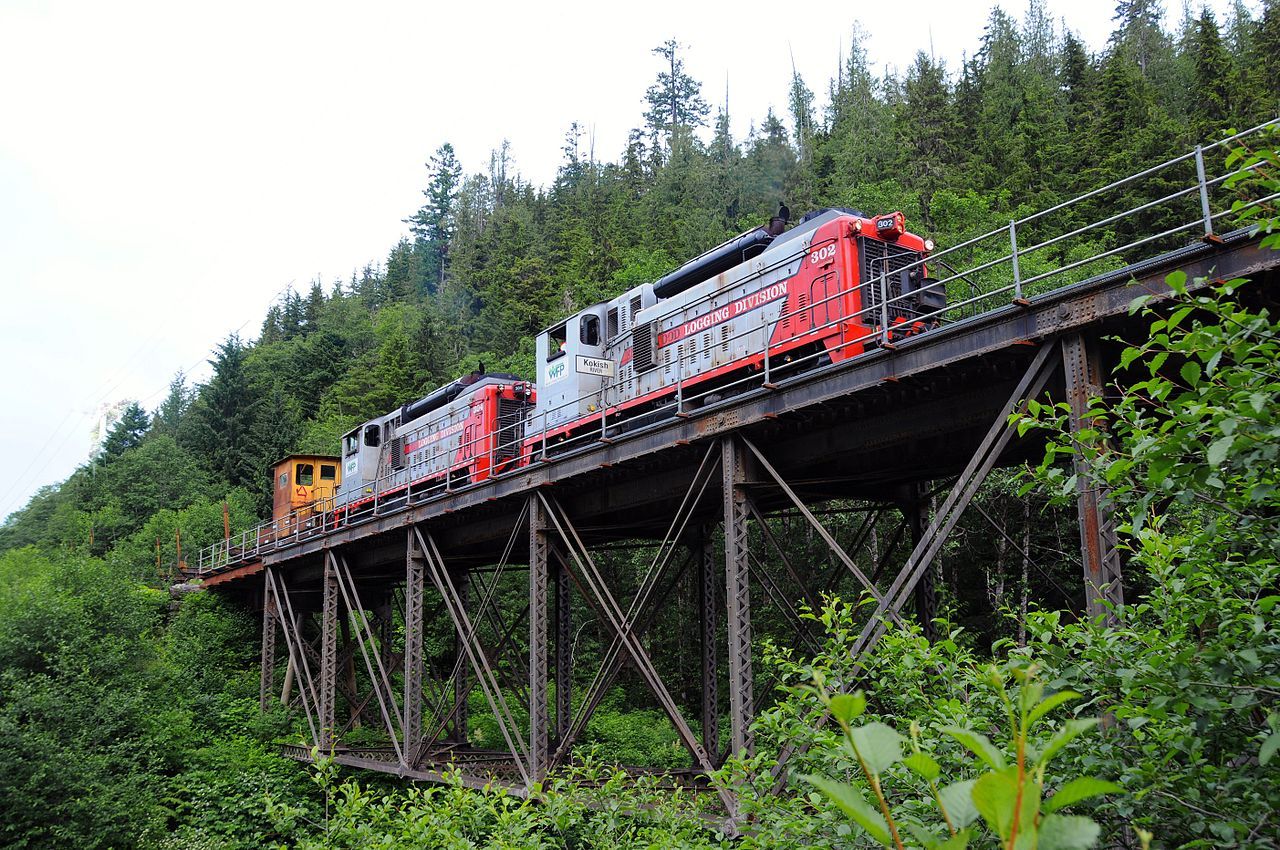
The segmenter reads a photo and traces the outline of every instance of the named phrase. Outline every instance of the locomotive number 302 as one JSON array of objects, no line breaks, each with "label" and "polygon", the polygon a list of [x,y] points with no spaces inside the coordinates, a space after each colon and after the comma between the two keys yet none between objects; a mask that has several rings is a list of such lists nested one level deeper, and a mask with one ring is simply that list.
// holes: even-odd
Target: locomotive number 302
[{"label": "locomotive number 302", "polygon": [[810,264],[817,264],[825,261],[834,258],[836,251],[836,246],[833,242],[811,253],[809,258]]}]

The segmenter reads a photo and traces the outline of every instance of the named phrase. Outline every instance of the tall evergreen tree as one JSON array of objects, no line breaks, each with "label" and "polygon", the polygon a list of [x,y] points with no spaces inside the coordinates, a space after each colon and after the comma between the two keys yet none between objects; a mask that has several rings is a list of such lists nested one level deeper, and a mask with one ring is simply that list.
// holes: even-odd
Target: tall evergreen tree
[{"label": "tall evergreen tree", "polygon": [[107,462],[122,456],[128,450],[140,445],[150,426],[149,417],[138,403],[132,401],[123,411],[120,420],[112,426],[103,442],[100,457]]},{"label": "tall evergreen tree", "polygon": [[673,37],[650,52],[663,58],[666,66],[646,92],[647,109],[644,116],[653,138],[665,138],[669,151],[679,140],[690,136],[693,128],[704,125],[710,109],[701,94],[701,84],[686,73],[683,60],[678,56],[681,46]]},{"label": "tall evergreen tree", "polygon": [[1191,45],[1193,69],[1192,128],[1197,138],[1208,138],[1216,131],[1225,127],[1231,114],[1231,94],[1235,81],[1230,58],[1222,41],[1217,24],[1211,11],[1206,6],[1194,24]]},{"label": "tall evergreen tree", "polygon": [[209,361],[214,375],[201,389],[193,409],[190,445],[205,462],[210,472],[232,486],[256,487],[261,470],[256,467],[257,454],[252,438],[260,403],[249,379],[246,363],[247,350],[237,335],[233,334],[217,347],[214,358]]},{"label": "tall evergreen tree", "polygon": [[428,163],[429,172],[428,185],[423,192],[427,202],[407,222],[425,259],[422,267],[424,292],[431,293],[438,291],[446,271],[448,247],[455,225],[455,206],[462,183],[462,169],[456,158],[452,145],[446,142],[437,150]]},{"label": "tall evergreen tree", "polygon": [[165,435],[177,438],[191,406],[192,395],[186,383],[185,376],[180,370],[170,381],[167,395],[153,414],[151,424],[151,433],[158,436]]}]

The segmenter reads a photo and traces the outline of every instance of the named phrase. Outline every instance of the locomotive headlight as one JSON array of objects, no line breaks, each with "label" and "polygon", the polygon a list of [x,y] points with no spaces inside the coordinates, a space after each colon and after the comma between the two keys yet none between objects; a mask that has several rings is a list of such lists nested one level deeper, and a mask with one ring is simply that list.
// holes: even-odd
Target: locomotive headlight
[{"label": "locomotive headlight", "polygon": [[924,242],[924,250],[927,252],[932,252],[935,247],[935,242],[931,239],[926,239]]}]

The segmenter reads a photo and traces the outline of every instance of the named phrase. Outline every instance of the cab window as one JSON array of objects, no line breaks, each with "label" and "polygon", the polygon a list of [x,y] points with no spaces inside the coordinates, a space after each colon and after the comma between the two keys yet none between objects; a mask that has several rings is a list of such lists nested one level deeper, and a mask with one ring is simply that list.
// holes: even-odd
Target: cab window
[{"label": "cab window", "polygon": [[350,455],[355,454],[358,450],[359,447],[357,433],[348,434],[344,439],[344,455]]},{"label": "cab window", "polygon": [[600,322],[599,317],[593,314],[589,314],[582,317],[580,323],[580,332],[579,337],[582,344],[589,346],[598,346],[600,342]]},{"label": "cab window", "polygon": [[548,350],[547,360],[550,361],[555,359],[564,355],[567,344],[567,325],[563,325],[555,329],[549,331]]},{"label": "cab window", "polygon": [[299,486],[312,486],[314,482],[314,469],[312,464],[300,463],[295,465],[295,480]]},{"label": "cab window", "polygon": [[376,423],[366,426],[364,433],[364,444],[369,447],[378,447],[380,444],[380,427]]},{"label": "cab window", "polygon": [[335,465],[325,464],[320,465],[320,479],[323,481],[332,481],[336,480],[336,469]]}]

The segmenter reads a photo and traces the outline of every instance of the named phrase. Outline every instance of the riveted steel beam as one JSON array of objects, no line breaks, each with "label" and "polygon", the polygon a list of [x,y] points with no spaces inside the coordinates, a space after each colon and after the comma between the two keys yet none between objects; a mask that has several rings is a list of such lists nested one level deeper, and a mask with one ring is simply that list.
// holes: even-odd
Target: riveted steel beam
[{"label": "riveted steel beam", "polygon": [[277,627],[279,616],[278,606],[269,594],[264,592],[262,618],[263,622],[261,644],[260,695],[260,709],[263,713],[268,710],[275,691],[274,683],[275,675]]},{"label": "riveted steel beam", "polygon": [[719,750],[719,679],[717,646],[718,638],[717,581],[716,551],[711,527],[704,526],[695,541],[693,554],[697,561],[699,624],[701,659],[701,718],[703,747],[711,754]]},{"label": "riveted steel beam", "polygon": [[337,685],[338,600],[339,594],[335,563],[331,552],[326,552],[323,579],[323,598],[321,616],[321,655],[319,697],[319,721],[322,752],[330,751],[335,743],[335,710]]},{"label": "riveted steel beam", "polygon": [[[1106,488],[1099,484],[1087,459],[1078,452],[1073,460],[1077,482],[1077,499],[1087,614],[1091,618],[1102,617],[1107,625],[1116,625],[1118,611],[1124,602],[1121,562]],[[1090,400],[1102,397],[1102,374],[1098,341],[1079,332],[1062,338],[1062,349],[1071,433],[1075,434],[1084,429],[1097,428],[1099,424],[1089,413]]]},{"label": "riveted steel beam", "polygon": [[539,782],[545,778],[551,762],[548,708],[548,576],[551,553],[548,534],[548,524],[544,502],[535,494],[529,497],[529,690],[528,694],[530,771],[532,781]]},{"label": "riveted steel beam", "polygon": [[404,649],[403,710],[404,745],[407,759],[411,767],[416,767],[422,754],[424,697],[423,686],[423,657],[424,603],[426,580],[425,556],[414,533],[411,529],[406,536],[405,625]]},{"label": "riveted steel beam", "polygon": [[723,518],[726,580],[725,591],[728,645],[728,683],[730,742],[732,752],[750,755],[755,748],[750,727],[754,707],[753,689],[754,685],[751,646],[752,634],[750,592],[748,516],[747,497],[743,486],[746,481],[744,458],[735,438],[728,437],[721,439]]}]

